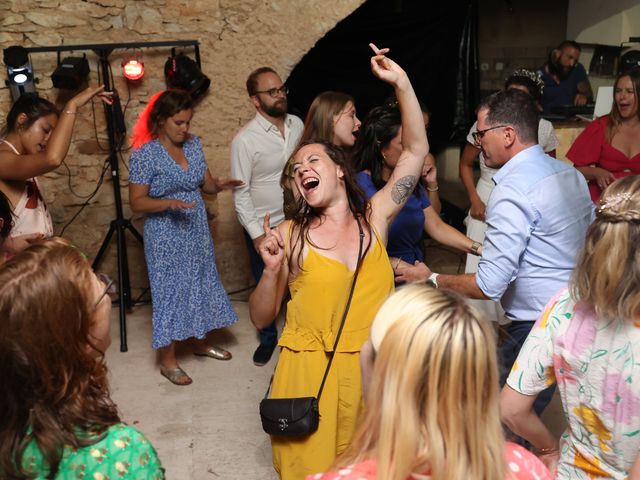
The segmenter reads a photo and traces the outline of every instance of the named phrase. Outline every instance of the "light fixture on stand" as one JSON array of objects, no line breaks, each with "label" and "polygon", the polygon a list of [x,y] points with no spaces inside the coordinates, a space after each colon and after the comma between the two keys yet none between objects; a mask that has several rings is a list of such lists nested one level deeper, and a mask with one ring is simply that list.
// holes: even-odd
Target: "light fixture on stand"
[{"label": "light fixture on stand", "polygon": [[199,56],[194,60],[182,53],[176,55],[174,49],[172,49],[172,55],[165,63],[164,71],[167,87],[172,88],[177,88],[189,91],[193,99],[197,100],[206,93],[211,83],[210,79],[201,71],[200,67]]},{"label": "light fixture on stand", "polygon": [[19,46],[11,46],[3,50],[3,60],[7,68],[8,79],[4,82],[10,89],[11,95],[14,102],[25,92],[36,92],[35,84],[37,81],[34,76],[32,67],[27,50],[23,47]]},{"label": "light fixture on stand", "polygon": [[61,62],[60,60],[56,69],[51,76],[54,88],[70,90],[77,90],[85,84],[89,73],[89,65],[85,55],[81,57],[66,57]]},{"label": "light fixture on stand", "polygon": [[130,56],[123,59],[122,64],[123,75],[127,80],[134,81],[140,80],[144,75],[145,71],[143,62],[134,56]]}]

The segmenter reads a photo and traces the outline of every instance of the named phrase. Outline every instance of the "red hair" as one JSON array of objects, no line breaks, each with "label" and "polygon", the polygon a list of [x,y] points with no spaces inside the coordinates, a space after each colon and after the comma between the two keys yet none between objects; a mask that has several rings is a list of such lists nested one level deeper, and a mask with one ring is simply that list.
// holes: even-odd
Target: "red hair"
[{"label": "red hair", "polygon": [[159,91],[152,96],[144,110],[140,113],[132,131],[131,140],[131,144],[134,149],[140,148],[140,147],[154,138],[154,135],[149,128],[149,118],[155,104],[158,99],[165,91]]}]

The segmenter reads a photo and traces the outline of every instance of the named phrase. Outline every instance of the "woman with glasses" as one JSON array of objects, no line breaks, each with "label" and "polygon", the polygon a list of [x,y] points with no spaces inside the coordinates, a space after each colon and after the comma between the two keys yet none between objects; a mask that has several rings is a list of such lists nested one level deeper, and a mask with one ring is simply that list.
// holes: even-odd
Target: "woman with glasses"
[{"label": "woman with glasses", "polygon": [[[460,159],[459,169],[460,177],[469,197],[471,206],[465,222],[467,227],[467,236],[480,244],[484,242],[487,226],[485,222],[485,208],[494,185],[492,179],[497,170],[487,166],[480,145],[479,141],[489,130],[477,132],[477,121],[471,128],[467,137],[467,141]],[[504,89],[517,89],[529,94],[541,113],[542,109],[540,102],[544,83],[536,73],[523,69],[515,71],[506,81]],[[552,125],[549,121],[540,118],[538,128],[538,142],[546,153],[555,157],[555,151],[559,143]],[[488,300],[472,300],[473,304],[484,311],[489,319],[500,322],[504,315],[503,311],[498,303]],[[477,272],[479,257],[474,255],[467,255],[465,273]],[[474,186],[474,164],[479,158],[480,172],[480,177]]]},{"label": "woman with glasses", "polygon": [[398,290],[387,299],[376,315],[371,328],[371,340],[376,355],[367,361],[373,362],[373,373],[370,385],[365,393],[365,404],[356,433],[349,447],[337,460],[329,473],[308,476],[306,480],[427,480],[551,480],[551,476],[540,460],[520,446],[504,441],[499,411],[496,348],[493,330],[480,314],[456,293],[413,284]]},{"label": "woman with glasses", "polygon": [[53,236],[53,226],[51,216],[41,192],[36,177],[56,169],[64,160],[68,152],[76,120],[78,109],[97,96],[107,103],[111,103],[111,92],[104,92],[104,85],[96,88],[89,88],[79,93],[67,102],[61,112],[51,102],[32,93],[24,93],[16,100],[6,117],[6,123],[0,137],[0,191],[5,194],[13,207],[15,218],[13,228],[6,246],[10,250],[16,252],[26,248],[33,239]]},{"label": "woman with glasses", "polygon": [[299,194],[292,219],[270,230],[268,216],[264,222],[266,239],[259,250],[266,268],[249,302],[251,319],[259,329],[278,315],[287,287],[290,293],[285,326],[279,342],[281,349],[273,380],[271,396],[275,398],[297,398],[317,395],[341,321],[358,262],[359,249],[362,244],[361,261],[351,303],[319,404],[320,421],[317,432],[303,438],[271,437],[274,465],[283,480],[299,480],[309,474],[327,469],[335,459],[349,444],[361,400],[360,351],[368,336],[370,323],[378,307],[393,288],[393,275],[385,248],[389,223],[406,202],[418,181],[428,147],[421,111],[407,74],[394,62],[385,56],[387,49],[379,50],[371,44],[375,55],[370,59],[373,74],[395,88],[405,129],[403,133],[403,150],[388,184],[368,201],[357,186],[354,173],[343,150],[330,143],[311,139],[301,144],[292,156],[291,162],[294,183]]},{"label": "woman with glasses", "polygon": [[78,250],[57,238],[31,246],[0,267],[0,383],[2,390],[0,401],[0,478],[81,478],[164,479],[164,472],[154,448],[140,431],[121,422],[116,406],[110,397],[104,355],[111,342],[109,331],[111,302],[106,289]]},{"label": "woman with glasses", "polygon": [[212,330],[229,326],[237,321],[237,316],[219,278],[215,262],[213,245],[202,193],[213,195],[244,184],[238,180],[213,177],[208,168],[199,138],[189,133],[190,122],[194,113],[194,103],[187,91],[169,89],[153,96],[134,128],[132,143],[134,148],[130,159],[129,194],[131,208],[135,213],[145,213],[144,234],[144,247],[150,282],[153,310],[153,334],[152,347],[158,351],[161,374],[176,385],[188,385],[193,381],[178,364],[176,356],[176,342],[191,339],[195,354],[221,360],[231,360],[231,353],[221,348],[208,344],[205,337]]}]

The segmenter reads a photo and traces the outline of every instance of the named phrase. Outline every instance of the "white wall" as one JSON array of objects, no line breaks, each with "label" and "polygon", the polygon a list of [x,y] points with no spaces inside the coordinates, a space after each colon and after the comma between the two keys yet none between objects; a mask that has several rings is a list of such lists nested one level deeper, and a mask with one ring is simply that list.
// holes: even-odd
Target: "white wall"
[{"label": "white wall", "polygon": [[640,3],[636,0],[569,0],[567,31],[567,38],[576,40],[581,43],[593,43],[616,46],[626,41],[633,36],[640,36]]}]

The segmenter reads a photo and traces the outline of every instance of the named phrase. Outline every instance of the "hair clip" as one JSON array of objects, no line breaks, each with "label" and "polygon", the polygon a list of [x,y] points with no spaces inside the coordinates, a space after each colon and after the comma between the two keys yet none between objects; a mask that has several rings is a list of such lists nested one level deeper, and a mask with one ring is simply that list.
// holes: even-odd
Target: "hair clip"
[{"label": "hair clip", "polygon": [[627,192],[609,196],[604,203],[602,203],[598,209],[598,212],[601,213],[608,209],[614,208],[620,205],[622,202],[631,200],[632,194]]}]

